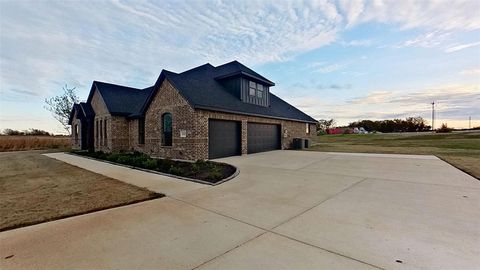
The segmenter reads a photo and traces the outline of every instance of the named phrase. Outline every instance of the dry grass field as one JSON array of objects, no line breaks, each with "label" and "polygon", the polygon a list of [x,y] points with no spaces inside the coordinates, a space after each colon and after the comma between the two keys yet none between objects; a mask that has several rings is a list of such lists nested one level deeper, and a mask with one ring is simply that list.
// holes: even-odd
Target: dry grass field
[{"label": "dry grass field", "polygon": [[66,150],[70,148],[70,137],[66,136],[30,136],[20,135],[16,136],[0,135],[0,152],[11,151],[33,150],[46,149],[53,149]]},{"label": "dry grass field", "polygon": [[435,133],[407,133],[363,134],[323,135],[316,137],[310,150],[315,151],[340,152],[377,153],[434,155],[477,178],[480,179],[480,131],[473,131],[469,132]]},{"label": "dry grass field", "polygon": [[45,151],[24,151],[20,152],[6,152],[0,153],[0,231],[76,215],[160,197],[163,195],[94,173],[42,155]]}]

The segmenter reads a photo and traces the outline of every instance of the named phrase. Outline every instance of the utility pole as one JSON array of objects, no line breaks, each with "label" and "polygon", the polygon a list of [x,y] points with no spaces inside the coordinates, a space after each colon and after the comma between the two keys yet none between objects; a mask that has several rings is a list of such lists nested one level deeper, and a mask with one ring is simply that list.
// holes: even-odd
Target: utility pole
[{"label": "utility pole", "polygon": [[435,103],[433,102],[431,103],[432,107],[432,132],[434,129],[434,123],[435,117],[434,112],[435,114],[435,109],[434,107]]},{"label": "utility pole", "polygon": [[471,129],[471,116],[469,116],[469,129]]}]

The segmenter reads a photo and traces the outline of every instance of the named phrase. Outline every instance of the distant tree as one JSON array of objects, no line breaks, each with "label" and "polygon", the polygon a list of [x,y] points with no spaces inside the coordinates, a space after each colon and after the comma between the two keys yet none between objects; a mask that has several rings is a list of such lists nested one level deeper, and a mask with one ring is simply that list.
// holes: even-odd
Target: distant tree
[{"label": "distant tree", "polygon": [[336,121],[333,119],[327,120],[323,119],[319,119],[317,123],[317,135],[324,134],[325,134],[327,129],[334,127],[336,125]]},{"label": "distant tree", "polygon": [[442,123],[441,127],[435,131],[438,133],[448,133],[452,131],[453,129],[448,127],[446,123]]},{"label": "distant tree", "polygon": [[66,84],[63,88],[63,93],[57,96],[55,96],[49,99],[45,99],[45,104],[44,108],[52,113],[53,117],[59,122],[60,122],[64,129],[70,134],[70,127],[68,124],[68,120],[74,103],[79,103],[79,98],[76,93],[75,88],[76,87],[70,88]]},{"label": "distant tree", "polygon": [[8,129],[4,129],[2,133],[5,135],[15,136],[16,135],[25,135],[25,132],[11,129],[6,128]]},{"label": "distant tree", "polygon": [[7,128],[3,130],[2,134],[7,135],[13,136],[17,135],[28,136],[50,136],[53,135],[46,131],[38,129],[31,129],[23,131],[16,130]]},{"label": "distant tree", "polygon": [[426,121],[421,117],[409,117],[404,120],[400,119],[388,120],[379,120],[375,121],[369,120],[360,120],[349,124],[350,128],[358,127],[362,127],[366,130],[371,132],[374,131],[378,131],[386,133],[391,132],[413,132],[426,131],[430,129],[430,126],[426,125]]},{"label": "distant tree", "polygon": [[27,131],[26,130],[25,135],[38,136],[50,136],[53,135],[48,132],[43,130],[37,129],[31,129]]}]

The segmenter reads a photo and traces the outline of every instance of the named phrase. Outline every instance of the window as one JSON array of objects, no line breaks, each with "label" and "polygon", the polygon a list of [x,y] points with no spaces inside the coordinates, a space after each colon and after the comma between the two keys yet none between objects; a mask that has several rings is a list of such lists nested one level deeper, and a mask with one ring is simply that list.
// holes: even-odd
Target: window
[{"label": "window", "polygon": [[104,139],[106,142],[107,138],[107,121],[105,118],[104,123]]},{"label": "window", "polygon": [[95,138],[95,142],[98,146],[99,131],[99,127],[98,120],[96,120],[95,123],[96,127]]},{"label": "window", "polygon": [[75,124],[74,127],[74,138],[76,142],[78,139],[78,124]]},{"label": "window", "polygon": [[257,84],[257,92],[256,94],[258,98],[262,98],[263,96],[263,85],[259,84]]},{"label": "window", "polygon": [[255,96],[258,98],[263,98],[263,94],[265,90],[265,89],[264,85],[258,83],[252,82],[254,81],[249,81],[249,95],[251,96]]},{"label": "window", "polygon": [[256,83],[251,81],[249,83],[249,95],[251,96],[255,96],[256,94]]},{"label": "window", "polygon": [[100,118],[99,122],[100,136],[100,145],[103,145],[103,131],[102,124],[103,122]]},{"label": "window", "polygon": [[309,134],[310,132],[310,127],[309,123],[306,123],[306,134]]},{"label": "window", "polygon": [[145,120],[144,118],[140,118],[138,121],[138,143],[140,144],[144,144],[145,142]]},{"label": "window", "polygon": [[172,146],[172,117],[170,113],[164,113],[162,117],[162,129],[163,145],[166,146]]}]

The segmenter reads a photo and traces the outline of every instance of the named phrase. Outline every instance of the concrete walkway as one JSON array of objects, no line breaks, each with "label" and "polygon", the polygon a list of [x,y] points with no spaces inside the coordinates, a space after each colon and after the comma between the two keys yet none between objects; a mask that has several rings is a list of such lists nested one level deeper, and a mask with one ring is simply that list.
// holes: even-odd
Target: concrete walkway
[{"label": "concrete walkway", "polygon": [[168,194],[165,198],[0,233],[0,269],[213,269],[477,269],[480,264],[480,182],[435,157],[421,156],[330,153],[289,151],[275,151],[240,157],[231,157],[220,160],[239,166],[241,173],[235,179],[217,186],[208,186],[146,173],[65,154],[49,154],[49,156],[117,179]]},{"label": "concrete walkway", "polygon": [[119,166],[87,158],[85,158],[74,155],[63,153],[51,153],[43,155],[71,164],[75,166],[101,174],[111,178],[117,179],[140,187],[144,187],[150,190],[168,195],[171,195],[207,187],[209,186],[189,181],[184,181],[174,178],[129,168],[124,166]]}]

